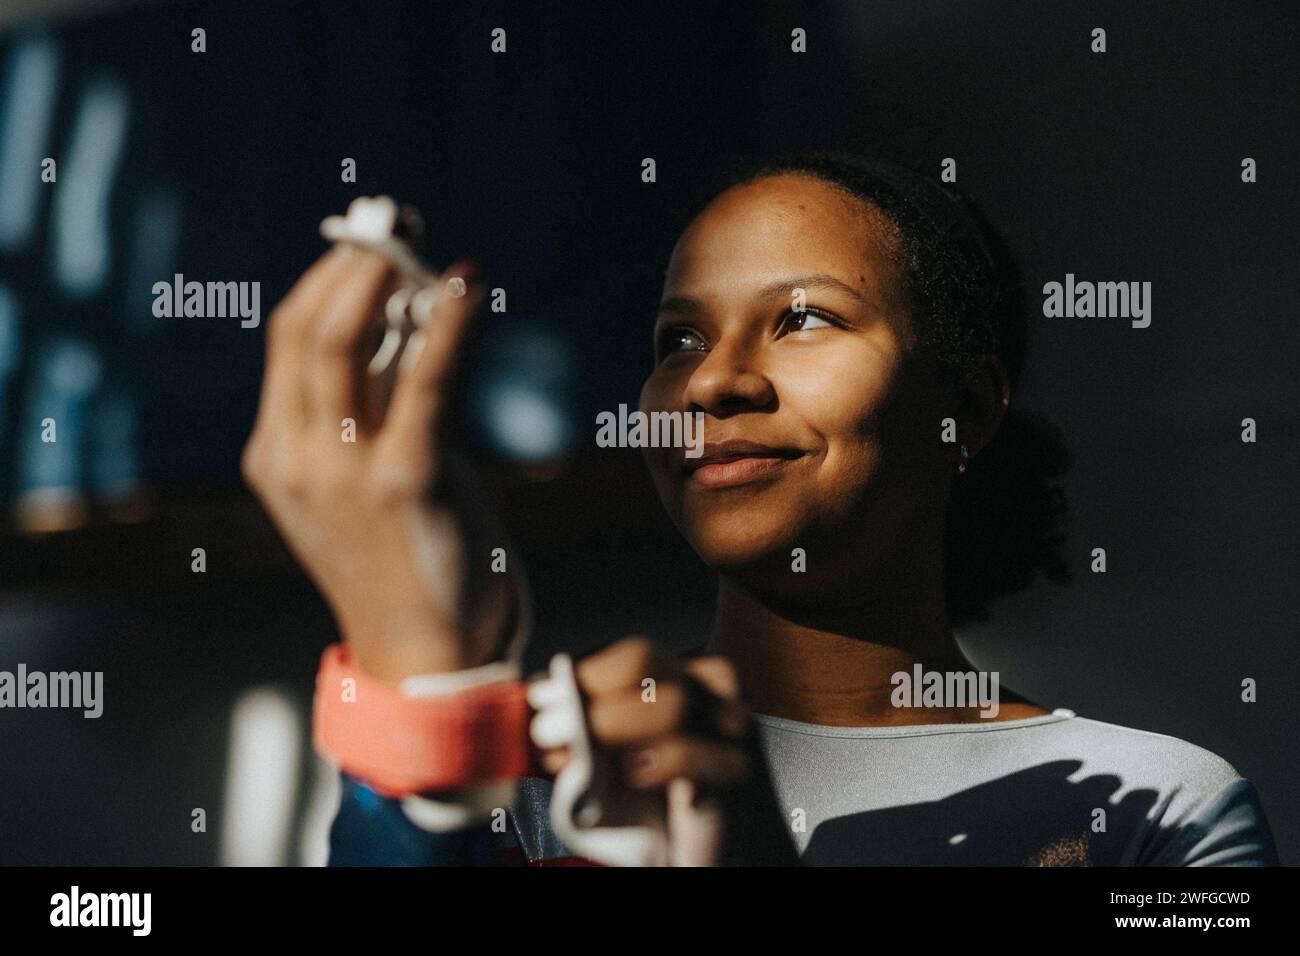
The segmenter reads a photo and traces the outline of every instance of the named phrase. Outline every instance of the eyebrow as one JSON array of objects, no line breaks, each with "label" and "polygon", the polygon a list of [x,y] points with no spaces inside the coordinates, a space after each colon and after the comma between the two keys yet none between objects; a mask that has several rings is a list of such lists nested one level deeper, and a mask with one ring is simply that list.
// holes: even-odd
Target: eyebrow
[{"label": "eyebrow", "polygon": [[[757,294],[759,299],[787,298],[793,295],[794,290],[801,288],[805,290],[822,289],[836,290],[851,296],[870,308],[876,309],[877,305],[872,299],[862,292],[834,277],[826,274],[814,274],[775,282],[762,287]],[[669,313],[688,314],[698,311],[703,307],[701,301],[689,296],[673,296],[663,300],[658,307],[657,314]]]}]

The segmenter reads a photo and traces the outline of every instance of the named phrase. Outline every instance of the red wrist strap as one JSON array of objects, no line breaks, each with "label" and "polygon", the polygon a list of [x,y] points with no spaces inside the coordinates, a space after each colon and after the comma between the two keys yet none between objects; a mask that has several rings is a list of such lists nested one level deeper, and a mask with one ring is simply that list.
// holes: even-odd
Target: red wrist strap
[{"label": "red wrist strap", "polygon": [[459,790],[525,775],[530,764],[528,725],[531,716],[524,681],[503,681],[436,697],[406,697],[398,688],[363,673],[354,665],[344,644],[334,644],[324,651],[316,683],[313,712],[313,741],[317,750],[384,796],[396,797],[437,790]]}]

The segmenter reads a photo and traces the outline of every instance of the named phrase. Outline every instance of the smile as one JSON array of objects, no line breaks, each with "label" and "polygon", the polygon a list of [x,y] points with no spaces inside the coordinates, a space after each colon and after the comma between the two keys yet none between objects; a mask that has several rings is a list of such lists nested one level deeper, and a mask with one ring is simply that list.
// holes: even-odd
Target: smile
[{"label": "smile", "polygon": [[687,482],[703,488],[723,488],[743,485],[776,477],[792,461],[803,456],[803,452],[796,449],[780,449],[743,441],[729,441],[705,445],[704,453],[700,458],[686,460],[684,470]]}]

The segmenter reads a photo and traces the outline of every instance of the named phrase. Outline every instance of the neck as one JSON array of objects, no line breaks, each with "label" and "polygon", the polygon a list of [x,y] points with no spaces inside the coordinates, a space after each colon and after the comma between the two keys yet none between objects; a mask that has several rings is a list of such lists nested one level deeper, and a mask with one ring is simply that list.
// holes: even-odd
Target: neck
[{"label": "neck", "polygon": [[963,722],[978,718],[978,708],[930,708],[896,707],[891,703],[892,675],[920,664],[927,671],[976,671],[959,647],[949,625],[943,591],[941,567],[931,567],[923,574],[901,582],[896,580],[837,609],[820,602],[815,616],[772,607],[783,603],[765,599],[729,577],[721,578],[717,617],[709,647],[710,652],[729,658],[737,670],[747,703],[754,712],[805,722],[837,726],[860,726]]}]

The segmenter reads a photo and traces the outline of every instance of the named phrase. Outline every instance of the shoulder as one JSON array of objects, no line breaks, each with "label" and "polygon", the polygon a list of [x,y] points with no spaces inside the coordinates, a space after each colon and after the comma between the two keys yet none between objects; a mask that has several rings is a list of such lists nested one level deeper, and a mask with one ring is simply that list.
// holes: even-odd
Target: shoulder
[{"label": "shoulder", "polygon": [[1071,715],[1070,719],[1058,723],[1060,739],[1068,743],[1085,761],[1125,768],[1136,776],[1153,782],[1160,781],[1200,790],[1217,790],[1240,778],[1240,774],[1230,762],[1212,751],[1189,741],[1172,735]]},{"label": "shoulder", "polygon": [[1257,791],[1228,760],[1206,748],[1171,735],[1075,716],[1056,725],[1061,756],[1070,755],[1080,760],[1079,777],[1111,776],[1116,784],[1112,802],[1134,804],[1143,808],[1145,837],[1134,862],[1149,865],[1278,865],[1274,841]]}]

